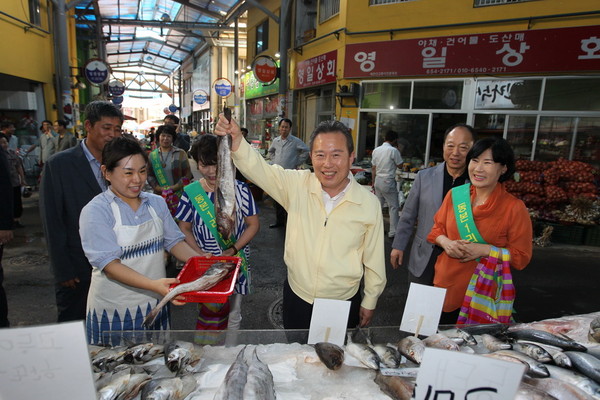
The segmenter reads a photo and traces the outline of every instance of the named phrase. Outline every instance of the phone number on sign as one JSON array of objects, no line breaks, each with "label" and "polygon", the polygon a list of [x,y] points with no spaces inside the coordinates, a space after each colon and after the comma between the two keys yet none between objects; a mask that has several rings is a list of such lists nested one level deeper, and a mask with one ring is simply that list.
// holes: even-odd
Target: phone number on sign
[{"label": "phone number on sign", "polygon": [[462,74],[471,73],[475,74],[480,73],[500,73],[507,72],[507,67],[465,67],[461,68],[445,68],[427,69],[425,70],[426,74]]}]

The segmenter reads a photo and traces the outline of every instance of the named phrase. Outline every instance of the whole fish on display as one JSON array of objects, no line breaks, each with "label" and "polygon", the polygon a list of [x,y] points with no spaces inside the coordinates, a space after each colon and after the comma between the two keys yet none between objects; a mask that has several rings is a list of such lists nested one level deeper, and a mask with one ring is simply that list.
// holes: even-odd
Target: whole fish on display
[{"label": "whole fish on display", "polygon": [[440,331],[440,333],[450,338],[459,338],[463,340],[467,345],[471,345],[473,346],[477,345],[477,341],[473,335],[465,330],[460,328],[451,329]]},{"label": "whole fish on display", "polygon": [[520,340],[524,340],[543,343],[562,348],[563,350],[586,351],[586,347],[572,340],[552,334],[548,332],[539,330],[529,329],[517,329],[513,330],[510,330],[505,334],[509,337]]},{"label": "whole fish on display", "polygon": [[151,380],[151,376],[144,373],[136,374],[138,373],[132,374],[127,371],[123,371],[120,375],[115,377],[110,383],[102,388],[98,392],[98,400],[134,399],[137,395],[145,383]]},{"label": "whole fish on display", "polygon": [[170,301],[179,295],[184,293],[196,291],[204,291],[210,289],[227,276],[227,274],[234,270],[236,266],[236,263],[225,262],[218,262],[211,265],[204,274],[194,281],[178,285],[171,290],[163,298],[151,311],[145,318],[142,324],[147,328],[151,327],[162,308]]},{"label": "whole fish on display", "polygon": [[598,359],[592,355],[581,352],[567,351],[563,353],[568,356],[574,368],[581,373],[593,380],[600,385],[600,359]]},{"label": "whole fish on display", "polygon": [[244,396],[244,388],[246,384],[249,366],[245,358],[245,351],[246,347],[244,347],[238,354],[235,360],[230,367],[227,372],[224,380],[219,387],[214,397],[214,400],[243,400]]},{"label": "whole fish on display", "polygon": [[407,336],[399,341],[397,345],[399,352],[408,359],[414,363],[419,364],[422,362],[423,356],[425,349],[425,344],[418,338],[414,336]]},{"label": "whole fish on display", "polygon": [[441,333],[435,333],[422,340],[426,347],[430,347],[447,350],[454,351],[459,351],[459,346],[457,343]]},{"label": "whole fish on display", "polygon": [[143,386],[141,393],[141,400],[182,400],[184,399],[197,388],[197,380],[194,374],[178,377],[154,379]]},{"label": "whole fish on display", "polygon": [[492,352],[500,350],[507,350],[512,349],[512,344],[502,341],[494,336],[487,334],[481,334],[481,340],[485,348]]},{"label": "whole fish on display", "polygon": [[319,342],[314,345],[315,350],[320,360],[324,363],[327,368],[331,370],[335,370],[339,369],[342,365],[344,360],[344,350],[340,347],[334,344],[326,342]]},{"label": "whole fish on display", "polygon": [[[229,239],[234,232],[235,226],[235,208],[236,204],[235,195],[235,168],[231,156],[232,136],[228,134],[218,138],[218,144],[216,181],[214,202],[215,210],[215,216],[217,224],[217,230],[225,240]],[[231,122],[231,109],[225,106],[224,111],[224,116]]]},{"label": "whole fish on display", "polygon": [[524,375],[522,383],[525,383],[545,392],[559,400],[594,400],[594,398],[584,391],[577,387],[569,383],[552,377],[544,378],[532,378]]},{"label": "whole fish on display", "polygon": [[255,347],[252,353],[251,359],[248,363],[247,378],[243,393],[244,400],[275,400],[276,396],[274,386],[273,376],[268,366],[259,359]]},{"label": "whole fish on display", "polygon": [[174,341],[164,346],[164,362],[170,371],[179,373],[185,369],[189,365],[198,361],[203,351],[201,347],[192,343],[183,341]]},{"label": "whole fish on display", "polygon": [[538,345],[533,343],[518,342],[513,344],[513,350],[521,352],[538,361],[542,363],[549,363],[553,361],[552,357],[545,349]]},{"label": "whole fish on display", "polygon": [[527,355],[517,351],[511,350],[500,350],[493,353],[515,358],[529,365],[529,375],[537,377],[547,377],[551,375],[545,365],[532,358]]},{"label": "whole fish on display", "polygon": [[377,384],[382,392],[383,392],[395,400],[411,400],[415,385],[408,380],[404,378],[397,376],[387,376],[382,374],[378,372],[374,380]]},{"label": "whole fish on display", "polygon": [[595,382],[586,376],[577,372],[551,365],[546,365],[547,368],[550,373],[550,377],[563,381],[575,386],[596,399],[600,399],[600,385]]},{"label": "whole fish on display", "polygon": [[364,365],[371,369],[379,370],[380,359],[376,352],[373,349],[366,345],[361,343],[353,343],[350,333],[347,333],[347,343],[345,347],[345,352],[351,355],[359,361]]}]

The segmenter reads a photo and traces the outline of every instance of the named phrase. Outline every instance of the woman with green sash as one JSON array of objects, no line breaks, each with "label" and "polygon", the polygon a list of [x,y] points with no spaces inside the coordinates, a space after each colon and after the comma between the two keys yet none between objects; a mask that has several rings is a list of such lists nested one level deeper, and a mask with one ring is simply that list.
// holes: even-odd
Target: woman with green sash
[{"label": "woman with green sash", "polygon": [[209,253],[214,255],[235,256],[242,257],[242,264],[238,281],[235,287],[235,293],[226,304],[199,304],[199,314],[196,329],[201,330],[234,330],[239,329],[241,321],[241,296],[250,293],[250,270],[248,262],[249,250],[247,245],[259,230],[258,210],[247,184],[236,180],[236,212],[234,233],[231,238],[222,238],[216,228],[216,222],[214,216],[214,190],[216,185],[217,137],[209,134],[204,134],[194,144],[190,152],[196,162],[203,178],[185,187],[176,215],[180,229],[185,234],[187,243],[195,250],[200,253]]},{"label": "woman with green sash", "polygon": [[191,181],[192,176],[187,153],[183,150],[172,145],[177,136],[176,127],[169,125],[161,125],[156,132],[156,140],[158,144],[157,148],[151,152],[149,157],[151,168],[149,169],[148,182],[153,189],[154,193],[162,196],[166,201],[172,216],[174,216],[184,187]]},{"label": "woman with green sash", "polygon": [[512,177],[515,170],[514,154],[510,146],[504,139],[492,137],[478,140],[467,155],[469,179],[471,183],[457,187],[447,194],[440,208],[434,218],[434,225],[427,239],[431,243],[438,244],[444,251],[436,260],[434,286],[445,288],[446,294],[440,324],[452,324],[456,323],[468,284],[480,258],[487,258],[493,247],[509,250],[511,268],[522,270],[527,266],[532,256],[532,226],[528,211],[523,202],[506,191],[502,182]]}]

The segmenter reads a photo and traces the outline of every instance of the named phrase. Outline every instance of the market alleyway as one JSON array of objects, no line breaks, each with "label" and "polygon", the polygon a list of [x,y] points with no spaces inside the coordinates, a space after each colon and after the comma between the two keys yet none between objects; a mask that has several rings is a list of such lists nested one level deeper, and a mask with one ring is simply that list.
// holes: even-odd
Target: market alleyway
[{"label": "market alleyway", "polygon": [[[526,322],[567,315],[588,313],[600,310],[600,299],[598,295],[598,285],[600,281],[600,247],[555,245],[547,248],[535,248],[532,263],[523,271],[514,271],[514,280],[517,288],[516,319]],[[3,264],[5,271],[5,287],[8,295],[9,316],[12,326],[26,326],[53,323],[56,319],[56,314],[53,281],[49,270],[47,252],[39,215],[38,196],[36,191],[30,198],[24,200],[25,211],[21,222],[27,227],[15,231],[15,238],[5,249]],[[274,214],[270,199],[265,196],[264,200],[258,202],[260,209],[261,230],[251,244],[252,275],[254,292],[244,299],[242,329],[273,329],[279,327],[280,315],[281,285],[285,276],[283,253],[284,229],[269,229],[268,225],[274,221]],[[394,270],[388,265],[388,284],[380,299],[372,326],[399,326],[408,289],[405,269]],[[195,329],[196,304],[188,304],[182,307],[173,307],[173,329]],[[386,238],[386,259],[392,243]]]}]

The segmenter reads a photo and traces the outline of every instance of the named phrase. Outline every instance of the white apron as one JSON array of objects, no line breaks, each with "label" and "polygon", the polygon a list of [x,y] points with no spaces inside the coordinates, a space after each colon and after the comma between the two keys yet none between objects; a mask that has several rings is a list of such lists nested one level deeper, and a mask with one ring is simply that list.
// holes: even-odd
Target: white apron
[{"label": "white apron", "polygon": [[[117,334],[112,338],[102,338],[102,331],[121,331],[144,330],[142,323],[143,319],[160,300],[160,296],[153,292],[132,287],[110,279],[99,268],[93,268],[90,288],[87,301],[86,329],[89,343],[93,344],[118,345],[122,336]],[[111,206],[115,221],[114,231],[121,250],[120,262],[141,274],[153,280],[165,277],[163,223],[150,205],[148,209],[153,219],[136,226],[128,226],[122,225],[121,215],[117,204],[113,201]],[[165,330],[170,328],[169,308],[165,307],[159,314],[151,330]]]}]

